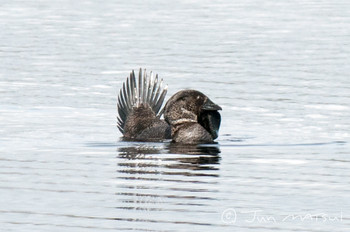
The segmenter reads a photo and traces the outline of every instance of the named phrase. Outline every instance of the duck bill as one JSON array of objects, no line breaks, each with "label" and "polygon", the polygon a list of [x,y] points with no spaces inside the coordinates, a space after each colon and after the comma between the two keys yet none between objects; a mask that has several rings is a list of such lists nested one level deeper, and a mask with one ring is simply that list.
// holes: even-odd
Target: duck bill
[{"label": "duck bill", "polygon": [[222,108],[218,105],[213,102],[208,98],[204,103],[201,109],[203,110],[201,111],[213,111],[222,110]]}]

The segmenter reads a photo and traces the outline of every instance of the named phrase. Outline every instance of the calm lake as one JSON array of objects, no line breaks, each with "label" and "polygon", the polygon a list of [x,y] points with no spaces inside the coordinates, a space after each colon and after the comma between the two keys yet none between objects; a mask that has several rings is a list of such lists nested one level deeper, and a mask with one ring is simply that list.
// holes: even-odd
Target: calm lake
[{"label": "calm lake", "polygon": [[[346,0],[262,1],[243,0],[135,1],[90,0],[82,1],[30,1],[2,1],[0,10],[0,231],[158,231],[255,231],[259,232],[272,231],[350,231],[350,2]],[[222,107],[222,122],[217,143],[194,146],[177,145],[168,142],[160,143],[123,142],[117,126],[117,94],[130,71],[141,67],[158,74],[168,85],[167,99],[179,90],[189,88],[201,91]]]}]

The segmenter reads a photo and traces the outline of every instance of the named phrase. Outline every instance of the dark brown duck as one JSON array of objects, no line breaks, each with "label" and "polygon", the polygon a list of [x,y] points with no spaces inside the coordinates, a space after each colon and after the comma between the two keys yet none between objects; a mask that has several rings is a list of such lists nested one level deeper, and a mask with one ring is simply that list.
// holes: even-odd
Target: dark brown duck
[{"label": "dark brown duck", "polygon": [[[163,87],[163,80],[159,80],[157,74],[154,78],[152,71],[149,77],[144,69],[143,75],[140,68],[137,83],[134,71],[132,71],[120,91],[118,99],[118,128],[123,134],[124,139],[136,141],[160,141],[170,139],[174,142],[191,144],[198,143],[212,143],[218,136],[221,118],[218,111],[222,108],[211,101],[207,96],[200,92],[195,90],[182,90],[172,96],[167,102],[164,108],[160,110],[165,98],[167,91],[167,86]],[[161,119],[163,113],[165,120]]]}]

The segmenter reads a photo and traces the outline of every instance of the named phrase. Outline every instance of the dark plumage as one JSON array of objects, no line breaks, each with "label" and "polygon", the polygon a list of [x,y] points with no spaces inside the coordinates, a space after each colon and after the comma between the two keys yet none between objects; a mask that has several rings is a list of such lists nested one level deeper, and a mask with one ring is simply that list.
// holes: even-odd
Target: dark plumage
[{"label": "dark plumage", "polygon": [[[158,83],[158,75],[154,78],[152,72],[149,78],[145,70],[143,74],[141,68],[139,72],[138,85],[136,82],[134,71],[130,72],[130,77],[124,82],[119,94],[118,101],[118,128],[123,134],[125,139],[129,140],[146,141],[159,141],[171,138],[174,142],[191,144],[196,143],[210,143],[218,137],[218,132],[220,125],[221,118],[218,111],[221,107],[212,102],[207,96],[200,92],[195,90],[182,90],[175,94],[169,99],[164,108],[160,111],[161,106],[164,100],[167,91],[167,87],[162,87],[162,80]],[[159,118],[164,113],[165,121]]]},{"label": "dark plumage", "polygon": [[148,77],[145,69],[143,74],[141,68],[139,71],[138,84],[133,70],[130,74],[130,77],[124,82],[119,94],[118,101],[118,111],[119,115],[118,120],[118,128],[123,134],[125,140],[150,141],[158,141],[171,138],[170,126],[165,121],[160,119],[161,114],[158,114],[164,100],[167,90],[167,86],[163,87],[163,80],[158,81],[158,75],[154,78],[152,71]]},{"label": "dark plumage", "polygon": [[171,126],[171,134],[174,142],[187,143],[208,143],[213,142],[213,140],[217,138],[221,119],[220,115],[218,111],[221,107],[212,102],[207,96],[200,92],[195,90],[182,90],[171,97],[166,104],[164,110],[164,115],[165,119]]}]

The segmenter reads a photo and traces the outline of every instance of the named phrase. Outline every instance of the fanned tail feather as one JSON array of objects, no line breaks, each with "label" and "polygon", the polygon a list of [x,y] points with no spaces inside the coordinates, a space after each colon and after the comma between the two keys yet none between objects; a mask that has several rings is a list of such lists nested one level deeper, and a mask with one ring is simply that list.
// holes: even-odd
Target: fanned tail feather
[{"label": "fanned tail feather", "polygon": [[120,90],[118,98],[118,121],[117,125],[120,131],[124,134],[124,129],[125,123],[129,114],[130,114],[134,107],[138,107],[142,104],[148,104],[152,109],[156,115],[160,116],[159,112],[162,105],[164,101],[167,91],[167,86],[163,87],[163,79],[159,80],[158,75],[154,76],[151,71],[149,77],[145,69],[142,74],[142,69],[140,68],[137,82],[136,79],[134,70],[133,69],[123,86]]}]

